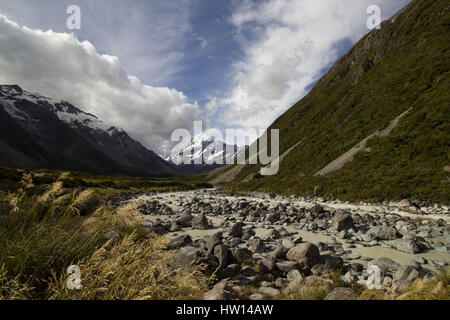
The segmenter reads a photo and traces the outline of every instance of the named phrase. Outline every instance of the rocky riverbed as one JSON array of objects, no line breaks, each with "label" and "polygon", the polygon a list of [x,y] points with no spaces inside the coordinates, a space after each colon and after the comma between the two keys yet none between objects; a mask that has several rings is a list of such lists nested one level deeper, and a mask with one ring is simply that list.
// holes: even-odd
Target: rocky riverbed
[{"label": "rocky riverbed", "polygon": [[[205,263],[209,272],[216,271],[217,280],[228,279],[228,283],[220,282],[206,295],[206,299],[217,299],[232,298],[234,291],[229,283],[238,286],[251,285],[259,288],[259,292],[249,298],[258,299],[286,294],[305,283],[313,281],[320,275],[324,279],[330,270],[342,269],[342,278],[346,283],[358,282],[366,285],[374,264],[380,272],[379,283],[384,288],[400,290],[416,279],[435,272],[440,268],[450,264],[449,207],[437,205],[427,207],[406,201],[375,205],[362,203],[354,204],[337,201],[328,202],[318,198],[307,198],[285,197],[256,193],[241,195],[233,194],[217,189],[136,195],[131,199],[139,201],[138,210],[145,216],[144,225],[155,233],[167,236],[170,240],[169,249],[177,250],[176,263],[187,264],[197,261]],[[338,291],[330,298],[348,295],[345,290]]]}]

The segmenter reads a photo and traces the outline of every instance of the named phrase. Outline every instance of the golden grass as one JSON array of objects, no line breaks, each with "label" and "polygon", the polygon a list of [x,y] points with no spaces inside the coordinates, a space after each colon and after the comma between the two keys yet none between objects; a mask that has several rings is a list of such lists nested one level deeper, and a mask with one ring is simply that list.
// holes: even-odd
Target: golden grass
[{"label": "golden grass", "polygon": [[450,267],[447,267],[440,270],[439,274],[433,278],[426,278],[418,279],[397,298],[399,300],[450,300]]},{"label": "golden grass", "polygon": [[[91,189],[81,190],[67,190],[60,179],[38,192],[34,187],[29,175],[23,177],[22,187],[14,193],[3,193],[1,203],[0,224],[0,299],[199,299],[206,290],[206,280],[202,274],[200,266],[176,268],[169,264],[173,259],[173,252],[165,250],[167,239],[147,233],[141,223],[142,216],[136,209],[137,203],[132,203],[114,210],[104,206],[99,206],[100,200],[95,191]],[[66,269],[71,265],[80,265],[83,289],[79,290],[69,290],[66,286]],[[106,234],[112,230],[120,239],[108,240]]]},{"label": "golden grass", "polygon": [[206,280],[198,267],[189,267],[174,269],[169,265],[173,258],[173,253],[164,250],[167,243],[164,238],[156,237],[139,242],[135,242],[135,235],[129,235],[109,251],[103,247],[94,252],[85,262],[80,262],[82,288],[78,290],[67,290],[65,275],[56,277],[49,287],[52,292],[50,299],[77,299],[88,300],[92,299],[113,300],[121,299],[130,300],[145,300],[200,299],[206,289]]}]

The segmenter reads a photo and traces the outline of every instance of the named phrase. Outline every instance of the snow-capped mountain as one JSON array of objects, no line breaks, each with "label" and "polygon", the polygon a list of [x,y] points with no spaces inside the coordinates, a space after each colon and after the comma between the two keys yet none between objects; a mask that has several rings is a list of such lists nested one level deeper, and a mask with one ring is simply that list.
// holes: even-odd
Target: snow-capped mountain
[{"label": "snow-capped mountain", "polygon": [[167,153],[163,158],[167,161],[173,163],[182,173],[198,173],[220,167],[226,164],[226,159],[234,159],[239,152],[245,149],[245,147],[239,147],[235,145],[228,145],[222,141],[218,141],[204,133],[202,133],[193,137],[188,145],[181,149]]},{"label": "snow-capped mountain", "polygon": [[107,125],[94,115],[84,112],[66,101],[57,101],[39,94],[26,91],[16,85],[0,85],[0,122],[3,130],[0,130],[0,164],[11,166],[23,166],[86,171],[98,173],[145,175],[158,175],[177,172],[176,168],[162,159],[153,152],[131,138],[123,129]]}]

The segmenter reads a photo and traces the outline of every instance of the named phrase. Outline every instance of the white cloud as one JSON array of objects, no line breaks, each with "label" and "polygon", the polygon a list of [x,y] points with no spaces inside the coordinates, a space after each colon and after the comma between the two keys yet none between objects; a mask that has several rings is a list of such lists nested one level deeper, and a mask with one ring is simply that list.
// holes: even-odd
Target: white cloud
[{"label": "white cloud", "polygon": [[171,132],[177,128],[191,128],[199,110],[197,103],[189,103],[185,95],[174,89],[155,87],[142,84],[138,78],[129,75],[124,71],[118,58],[111,56],[98,54],[95,47],[88,41],[80,42],[72,35],[32,29],[16,24],[0,14],[0,84],[18,84],[27,90],[34,91],[53,98],[67,100],[85,111],[95,114],[106,123],[122,127],[146,146],[156,149],[170,137]]},{"label": "white cloud", "polygon": [[231,17],[231,21],[237,30],[236,38],[241,41],[246,57],[241,61],[235,63],[233,67],[233,83],[230,90],[220,99],[219,104],[224,107],[220,110],[221,119],[227,126],[266,128],[289,107],[306,94],[305,88],[316,80],[322,69],[336,60],[341,53],[336,45],[341,41],[349,39],[354,43],[369,31],[366,26],[367,15],[366,10],[369,5],[376,4],[381,7],[383,18],[387,18],[409,2],[409,0],[400,0],[396,1],[386,0],[271,0],[263,2],[255,1],[245,1],[239,6]]}]

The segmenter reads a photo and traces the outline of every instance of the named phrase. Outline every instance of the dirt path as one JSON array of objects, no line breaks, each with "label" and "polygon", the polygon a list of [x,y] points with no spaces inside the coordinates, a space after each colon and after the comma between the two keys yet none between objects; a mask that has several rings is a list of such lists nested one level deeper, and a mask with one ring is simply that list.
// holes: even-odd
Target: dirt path
[{"label": "dirt path", "polygon": [[315,174],[316,175],[323,176],[340,169],[346,164],[352,161],[354,157],[358,152],[363,151],[371,151],[366,147],[369,140],[374,137],[380,137],[380,138],[388,136],[391,132],[398,124],[399,122],[411,109],[409,109],[403,113],[393,120],[388,127],[383,130],[375,132],[364,139],[354,147],[333,161]]}]

